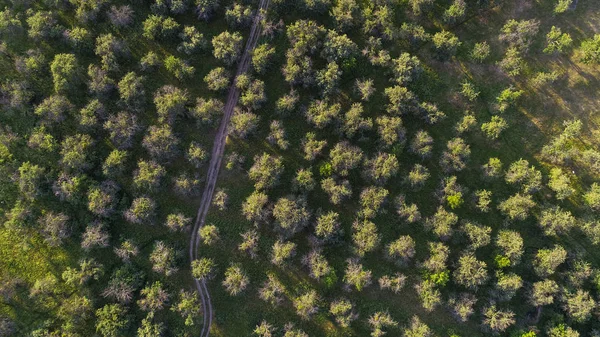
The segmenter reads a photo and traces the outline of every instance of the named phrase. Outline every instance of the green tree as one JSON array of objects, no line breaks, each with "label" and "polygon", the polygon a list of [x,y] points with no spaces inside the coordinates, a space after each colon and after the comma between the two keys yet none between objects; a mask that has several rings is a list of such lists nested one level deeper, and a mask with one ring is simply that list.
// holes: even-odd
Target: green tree
[{"label": "green tree", "polygon": [[583,63],[588,64],[596,63],[596,64],[600,63],[600,34],[595,34],[593,38],[587,39],[582,42],[580,49],[581,59]]},{"label": "green tree", "polygon": [[66,91],[75,86],[77,76],[79,71],[79,67],[76,56],[73,54],[56,54],[50,66],[53,79],[54,89],[56,93],[61,93]]},{"label": "green tree", "polygon": [[561,29],[555,26],[552,26],[551,30],[546,36],[546,46],[543,51],[546,53],[563,53],[567,51],[571,47],[572,43],[572,39],[569,33],[562,33]]},{"label": "green tree", "polygon": [[126,309],[118,304],[107,304],[96,311],[96,331],[104,337],[117,337],[122,335],[125,331],[129,323],[129,319],[126,316]]},{"label": "green tree", "polygon": [[243,39],[240,33],[236,32],[232,33],[225,31],[212,38],[213,52],[214,57],[228,65],[232,65],[237,61],[240,56],[242,49],[242,43]]}]

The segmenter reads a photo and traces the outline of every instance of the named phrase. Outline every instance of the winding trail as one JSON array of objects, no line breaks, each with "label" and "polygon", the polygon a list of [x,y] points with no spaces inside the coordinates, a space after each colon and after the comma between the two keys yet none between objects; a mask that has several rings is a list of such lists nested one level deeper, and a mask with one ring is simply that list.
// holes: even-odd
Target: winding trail
[{"label": "winding trail", "polygon": [[[198,233],[204,224],[213,196],[215,187],[221,164],[227,137],[229,123],[240,96],[240,92],[233,83],[229,90],[226,104],[224,110],[224,114],[215,137],[205,185],[200,204],[190,240],[189,256],[190,262],[197,258],[200,239]],[[237,68],[236,76],[245,73],[248,69],[251,58],[251,54],[257,43],[260,33],[263,14],[267,9],[270,0],[260,0],[258,12],[255,15],[250,33],[244,49],[243,54]],[[196,289],[200,296],[203,313],[203,326],[199,337],[208,337],[209,335],[213,317],[214,314],[209,292],[204,279],[194,279]]]}]

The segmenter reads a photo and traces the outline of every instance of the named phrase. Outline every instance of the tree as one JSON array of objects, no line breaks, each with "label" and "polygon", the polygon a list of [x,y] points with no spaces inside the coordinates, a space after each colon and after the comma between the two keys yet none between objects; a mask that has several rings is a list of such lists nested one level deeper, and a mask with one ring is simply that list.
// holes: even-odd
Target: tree
[{"label": "tree", "polygon": [[426,222],[427,227],[433,231],[435,235],[439,237],[443,241],[448,240],[452,235],[453,231],[452,227],[458,222],[458,216],[451,212],[446,211],[443,206],[439,206],[435,214],[427,219]]},{"label": "tree", "polygon": [[153,314],[149,313],[146,318],[141,321],[141,325],[137,331],[137,337],[159,337],[163,336],[165,329],[164,323],[161,322],[157,323],[153,323]]},{"label": "tree", "polygon": [[491,196],[492,198],[492,192],[487,190],[479,190],[475,192],[476,204],[476,206],[478,210],[485,213],[489,212],[492,201]]},{"label": "tree", "polygon": [[500,135],[508,126],[508,124],[505,119],[499,116],[492,116],[490,121],[482,124],[481,129],[484,133],[489,139],[494,140],[498,139]]},{"label": "tree", "polygon": [[182,290],[179,295],[179,300],[176,305],[172,306],[171,310],[180,314],[185,320],[185,326],[194,326],[194,319],[199,316],[201,308],[197,292],[193,291],[187,292]]},{"label": "tree", "polygon": [[111,141],[118,149],[123,150],[133,146],[133,139],[134,137],[140,129],[135,115],[124,111],[122,111],[114,115],[109,116],[104,125],[104,129],[109,132],[109,138]]},{"label": "tree", "polygon": [[302,263],[308,266],[309,271],[310,271],[309,275],[314,279],[319,280],[330,275],[334,272],[328,262],[323,255],[318,252],[313,250],[302,259]]},{"label": "tree", "polygon": [[245,139],[256,130],[258,126],[259,116],[253,113],[249,112],[236,111],[232,117],[230,123],[231,130],[230,133],[234,136],[238,138]]},{"label": "tree", "polygon": [[327,140],[317,140],[315,132],[308,132],[302,142],[302,145],[304,153],[304,157],[306,160],[313,161],[322,151],[327,144]]},{"label": "tree", "polygon": [[397,294],[401,291],[404,286],[406,282],[406,276],[400,273],[396,273],[393,275],[385,275],[379,278],[378,282],[381,289],[390,289],[393,293]]},{"label": "tree", "polygon": [[100,333],[104,337],[117,337],[122,335],[125,331],[129,323],[128,319],[125,315],[127,310],[119,304],[107,304],[96,311],[96,331]]},{"label": "tree", "polygon": [[49,245],[54,247],[59,246],[71,235],[71,229],[68,223],[69,221],[69,217],[62,213],[57,213],[50,211],[44,211],[42,216],[38,219],[38,223],[41,227],[41,231],[45,240]]},{"label": "tree", "polygon": [[470,242],[470,247],[474,250],[483,247],[487,246],[491,241],[490,236],[492,229],[488,226],[483,226],[469,221],[464,224],[463,229]]},{"label": "tree", "polygon": [[571,185],[571,179],[562,169],[558,168],[552,168],[550,172],[550,180],[547,185],[556,193],[556,198],[559,200],[563,200],[573,195],[576,191]]},{"label": "tree", "polygon": [[519,161],[513,162],[507,171],[505,177],[506,182],[512,184],[520,184],[522,188],[523,192],[531,194],[537,192],[541,187],[542,176],[541,172],[537,170],[534,166],[529,166],[529,162],[521,158]]},{"label": "tree", "polygon": [[489,158],[488,163],[482,165],[483,175],[484,173],[484,178],[497,178],[502,175],[502,163],[499,158],[491,157],[493,158]]},{"label": "tree", "polygon": [[593,38],[587,39],[582,42],[580,47],[581,61],[586,64],[600,63],[600,34],[595,34]]},{"label": "tree", "polygon": [[589,292],[581,289],[579,289],[574,292],[567,291],[565,295],[564,304],[564,309],[569,317],[576,322],[581,323],[588,321],[591,317],[593,312],[596,307],[596,301],[591,297]]},{"label": "tree", "polygon": [[523,90],[516,90],[511,86],[502,91],[496,99],[498,105],[498,109],[501,113],[504,112],[512,106],[516,104],[517,100],[521,97],[524,92]]},{"label": "tree", "polygon": [[329,62],[325,68],[316,72],[316,78],[317,86],[321,89],[321,93],[322,97],[328,97],[335,93],[337,90],[342,73],[342,72],[336,62]]},{"label": "tree", "polygon": [[296,255],[296,244],[292,242],[279,240],[274,243],[272,248],[271,259],[271,263],[277,266],[281,266],[289,262],[287,261]]},{"label": "tree", "polygon": [[372,331],[371,336],[375,337],[379,337],[384,335],[387,333],[383,329],[387,327],[396,327],[398,324],[391,316],[388,312],[383,312],[379,311],[370,316],[368,322],[371,327]]},{"label": "tree", "polygon": [[318,238],[325,240],[330,240],[339,234],[340,228],[339,214],[333,211],[329,211],[318,216],[316,223],[315,229],[315,233]]},{"label": "tree", "polygon": [[356,82],[356,90],[359,94],[361,98],[362,101],[369,101],[369,99],[374,93],[376,89],[375,90],[374,81],[371,79],[367,79],[363,80],[357,79]]},{"label": "tree", "polygon": [[429,312],[433,311],[441,302],[441,292],[435,288],[435,284],[433,280],[426,279],[417,284],[416,283],[414,287],[421,301],[422,308]]},{"label": "tree", "polygon": [[54,124],[62,122],[70,112],[73,108],[73,106],[65,96],[59,95],[53,95],[44,99],[39,105],[35,107],[34,113],[38,116],[42,118],[44,124]]},{"label": "tree", "polygon": [[352,260],[347,260],[347,267],[344,276],[344,281],[348,287],[353,286],[357,291],[361,291],[372,283],[372,274],[370,270],[365,270],[362,264]]},{"label": "tree", "polygon": [[278,182],[280,176],[284,170],[282,158],[273,156],[266,153],[263,154],[254,158],[254,164],[250,169],[248,174],[250,179],[254,181],[254,185],[257,190],[264,190],[275,186]]},{"label": "tree", "polygon": [[29,200],[33,200],[42,193],[42,184],[44,179],[45,173],[45,169],[37,165],[31,163],[27,161],[27,162],[22,163],[18,170],[19,172],[18,183],[19,191],[20,195]]},{"label": "tree", "polygon": [[347,176],[349,173],[349,171],[357,167],[362,160],[363,154],[360,148],[354,146],[347,142],[341,142],[336,144],[334,148],[330,152],[329,156],[331,165],[335,172],[342,176]]},{"label": "tree", "polygon": [[580,336],[579,332],[564,324],[560,324],[554,327],[553,327],[548,330],[548,336],[551,337],[578,337]]},{"label": "tree", "polygon": [[356,1],[357,0],[343,0],[337,2],[333,7],[330,14],[335,21],[337,28],[341,31],[345,31],[349,29],[355,25],[358,20],[357,19],[360,15],[360,8]]},{"label": "tree", "polygon": [[116,204],[116,194],[118,190],[118,186],[114,183],[110,181],[105,181],[99,186],[95,186],[90,188],[87,195],[88,203],[88,210],[94,214],[103,217],[107,217],[111,215],[114,211]]},{"label": "tree", "polygon": [[184,61],[172,55],[169,56],[164,59],[164,65],[167,70],[168,71],[179,80],[182,81],[185,79],[189,78],[193,75],[195,71],[194,67],[189,65]]},{"label": "tree", "polygon": [[491,51],[490,48],[489,44],[485,41],[477,43],[476,43],[473,48],[470,55],[472,60],[478,63],[481,63],[486,60],[489,56]]},{"label": "tree", "polygon": [[56,37],[60,36],[63,29],[63,27],[59,25],[55,16],[53,12],[38,10],[40,11],[31,11],[26,19],[27,24],[29,28],[27,32],[29,37],[33,39],[38,41]]},{"label": "tree", "polygon": [[346,328],[350,326],[351,322],[355,320],[359,316],[353,311],[353,307],[352,303],[347,300],[342,298],[331,302],[330,307],[330,311],[329,309],[330,314],[334,316],[335,320],[341,327]]},{"label": "tree", "polygon": [[382,185],[386,183],[390,178],[394,177],[397,173],[399,168],[399,164],[396,155],[392,154],[384,153],[379,153],[375,158],[371,159],[365,161],[365,174],[374,182]]},{"label": "tree", "polygon": [[142,141],[142,145],[154,160],[163,162],[167,162],[177,154],[178,150],[179,139],[173,134],[171,127],[167,125],[157,126],[152,125],[148,128],[147,132]]},{"label": "tree", "polygon": [[429,337],[433,336],[433,331],[415,315],[411,320],[410,325],[405,328],[403,333],[403,337]]},{"label": "tree", "polygon": [[222,61],[229,66],[233,64],[237,61],[240,56],[242,49],[242,43],[243,39],[240,33],[236,32],[232,33],[225,31],[212,38],[213,54],[215,58]]},{"label": "tree", "polygon": [[186,54],[191,55],[205,49],[207,45],[207,41],[205,39],[203,34],[198,31],[196,27],[192,26],[185,26],[179,36],[182,42],[178,45],[177,50]]},{"label": "tree", "polygon": [[158,273],[163,274],[168,277],[177,272],[178,271],[177,262],[179,253],[172,247],[169,246],[162,241],[155,241],[153,250],[150,255],[150,261],[152,264],[152,270]]},{"label": "tree", "polygon": [[373,251],[378,245],[380,241],[380,236],[378,232],[377,227],[374,223],[368,220],[358,220],[353,223],[352,229],[353,227],[352,241],[353,239],[354,249],[357,255],[362,257],[367,253]]},{"label": "tree", "polygon": [[518,275],[514,273],[510,273],[496,272],[497,281],[495,286],[498,293],[497,295],[499,300],[503,301],[507,301],[514,297],[517,291],[523,286],[523,282],[522,278]]},{"label": "tree", "polygon": [[597,183],[593,183],[588,191],[583,196],[584,200],[588,207],[592,209],[593,211],[597,211],[600,210],[600,185]]},{"label": "tree", "polygon": [[160,185],[161,181],[166,174],[166,169],[162,166],[154,161],[150,161],[140,160],[138,163],[138,167],[134,174],[133,181],[134,185],[138,190],[145,191],[155,191]]},{"label": "tree", "polygon": [[220,6],[220,0],[197,0],[195,1],[197,17],[201,20],[208,21],[212,18],[216,11]]},{"label": "tree", "polygon": [[174,214],[169,214],[166,219],[165,226],[170,230],[174,232],[175,231],[183,231],[188,230],[189,224],[190,224],[192,219],[188,217],[187,217],[182,213],[172,213]]},{"label": "tree", "polygon": [[143,103],[145,94],[144,83],[143,85],[144,77],[138,76],[133,72],[129,72],[119,81],[118,85],[118,89],[120,97],[125,104],[129,107],[134,109],[138,107]]},{"label": "tree", "polygon": [[413,139],[410,144],[410,150],[424,159],[430,157],[433,147],[433,143],[434,141],[427,131],[420,130],[416,132],[416,133]]},{"label": "tree", "polygon": [[221,91],[229,87],[230,79],[229,73],[222,67],[218,67],[211,70],[204,78],[205,83],[207,84],[209,89],[215,91]]},{"label": "tree", "polygon": [[124,263],[129,263],[131,258],[136,256],[139,252],[139,248],[137,246],[133,241],[129,240],[124,240],[119,247],[114,247],[114,251],[117,256],[122,259]]},{"label": "tree", "polygon": [[119,66],[117,62],[117,56],[124,54],[125,50],[124,44],[110,33],[99,35],[96,39],[95,50],[95,54],[101,57],[102,69],[109,71],[114,70],[118,70]]},{"label": "tree", "polygon": [[259,290],[259,298],[265,301],[274,306],[280,304],[283,300],[284,296],[285,288],[281,282],[272,274],[268,274],[267,279]]},{"label": "tree", "polygon": [[89,64],[87,74],[89,78],[88,84],[88,88],[89,92],[97,96],[105,97],[113,91],[116,87],[115,83],[113,79],[108,76],[108,71],[97,66],[93,64]]},{"label": "tree", "polygon": [[498,234],[496,242],[497,245],[500,249],[504,257],[507,257],[510,261],[512,265],[518,264],[520,260],[523,253],[524,242],[521,236],[518,232],[510,230],[501,230]]},{"label": "tree", "polygon": [[490,329],[494,333],[498,333],[503,332],[511,326],[515,324],[515,315],[512,311],[504,310],[497,309],[495,305],[493,305],[484,310],[484,318],[483,322],[486,327]]},{"label": "tree", "polygon": [[267,321],[263,320],[260,324],[256,326],[253,332],[253,334],[257,335],[259,337],[272,337],[274,329],[272,325],[267,322]]},{"label": "tree", "polygon": [[310,290],[297,297],[293,299],[293,304],[297,314],[303,319],[306,320],[310,319],[313,315],[317,313],[319,309],[317,305],[318,301],[320,300],[318,295],[315,290]]},{"label": "tree", "polygon": [[56,93],[62,93],[74,87],[79,70],[79,66],[75,54],[56,54],[50,66],[50,69],[53,77],[54,89]]},{"label": "tree", "polygon": [[461,256],[458,261],[458,268],[453,272],[454,279],[458,284],[472,289],[476,289],[486,283],[488,279],[488,274],[486,269],[487,265],[485,262],[477,260],[474,254],[470,253],[466,253]]},{"label": "tree", "polygon": [[411,82],[419,76],[423,71],[423,69],[419,60],[416,56],[412,56],[408,53],[404,52],[397,58],[391,60],[391,71],[393,75],[390,80],[394,81],[399,85],[406,85]]},{"label": "tree", "polygon": [[105,248],[109,246],[110,234],[107,232],[106,227],[103,223],[99,222],[95,222],[87,226],[82,236],[81,245],[82,248],[87,251],[93,248]]},{"label": "tree", "polygon": [[467,5],[464,0],[454,0],[450,7],[446,9],[443,16],[444,20],[448,24],[454,24],[458,21],[462,20],[465,15]]},{"label": "tree", "polygon": [[275,48],[270,46],[265,43],[258,45],[253,51],[252,54],[252,65],[255,71],[260,74],[264,73],[271,62],[273,55],[275,55]]},{"label": "tree", "polygon": [[192,272],[193,277],[199,280],[210,278],[212,276],[212,272],[215,266],[214,260],[210,258],[201,258],[193,260],[191,264]]},{"label": "tree", "polygon": [[510,18],[501,29],[500,40],[506,43],[510,46],[516,48],[520,51],[526,52],[533,41],[538,32],[540,24],[538,20],[522,20],[518,21]]},{"label": "tree", "polygon": [[429,170],[424,166],[420,164],[415,164],[413,168],[409,173],[407,178],[406,178],[408,182],[413,188],[418,189],[422,187],[429,178],[430,176]]},{"label": "tree", "polygon": [[232,265],[225,271],[225,278],[222,283],[223,285],[231,296],[235,296],[245,290],[249,283],[249,279],[248,278],[239,265]]},{"label": "tree", "polygon": [[231,28],[239,30],[247,27],[251,24],[252,20],[252,8],[249,6],[245,6],[238,3],[234,3],[233,5],[228,8],[225,13],[225,18],[227,22]]},{"label": "tree", "polygon": [[446,31],[441,31],[443,32],[438,32],[433,35],[432,39],[434,47],[433,50],[435,54],[438,59],[443,61],[449,59],[455,55],[458,48],[462,43],[459,40],[457,36],[450,32]]},{"label": "tree", "polygon": [[551,249],[541,249],[537,252],[533,262],[534,271],[541,277],[546,277],[554,274],[556,270],[560,265],[566,261],[567,252],[562,246],[556,245]]},{"label": "tree", "polygon": [[559,291],[559,287],[557,283],[553,280],[545,279],[547,280],[540,281],[533,283],[533,288],[531,294],[531,303],[535,306],[539,306],[548,305],[554,303],[555,297]]},{"label": "tree", "polygon": [[384,188],[380,187],[372,187],[367,187],[361,192],[360,197],[360,202],[361,206],[360,215],[366,219],[375,217],[380,211],[382,206],[385,202],[389,193],[389,191]]},{"label": "tree", "polygon": [[268,213],[266,207],[268,200],[268,196],[262,192],[256,191],[250,195],[242,205],[242,212],[246,218],[250,221],[260,222],[266,220]]},{"label": "tree", "polygon": [[301,200],[284,197],[278,200],[273,207],[272,213],[277,225],[276,229],[285,237],[288,238],[300,231],[307,226],[310,219],[310,213],[306,207],[305,201]]},{"label": "tree", "polygon": [[546,53],[554,53],[556,54],[565,52],[571,47],[572,43],[572,39],[569,33],[562,33],[561,29],[555,26],[552,26],[551,30],[546,36],[546,46],[543,51]]},{"label": "tree", "polygon": [[181,116],[187,113],[186,105],[189,100],[187,90],[183,90],[171,85],[165,85],[157,90],[154,96],[154,104],[155,104],[159,119],[158,118],[159,123],[165,123],[171,125],[174,121],[176,116]]},{"label": "tree", "polygon": [[408,111],[411,111],[415,109],[416,102],[416,98],[414,94],[405,87],[397,85],[396,86],[385,88],[384,93],[388,99],[389,103],[386,107],[387,112],[393,115],[400,115]]},{"label": "tree", "polygon": [[238,247],[239,250],[249,255],[249,257],[254,258],[257,256],[258,245],[260,236],[256,230],[249,230],[241,234],[242,240]]},{"label": "tree", "polygon": [[196,104],[190,111],[191,115],[197,119],[200,124],[206,124],[211,125],[217,121],[217,117],[221,114],[224,108],[223,102],[219,100],[214,98],[206,99],[200,97],[196,99]]},{"label": "tree", "polygon": [[136,224],[141,224],[145,222],[151,222],[155,216],[156,206],[155,202],[151,199],[147,197],[139,197],[134,199],[129,209],[124,213],[124,217],[130,222]]},{"label": "tree", "polygon": [[525,61],[522,57],[522,52],[515,47],[509,47],[506,52],[502,60],[497,63],[503,71],[508,75],[512,77],[515,77],[521,74],[525,65]]},{"label": "tree", "polygon": [[472,294],[468,293],[461,293],[459,296],[451,297],[448,301],[448,305],[450,306],[452,313],[459,322],[467,322],[469,318],[474,312],[474,307],[477,301],[477,297]]},{"label": "tree", "polygon": [[498,209],[512,220],[519,220],[523,221],[528,217],[531,209],[537,205],[532,199],[531,195],[525,195],[518,193],[514,195],[503,201],[499,204]]},{"label": "tree", "polygon": [[199,229],[199,235],[203,243],[210,246],[219,240],[219,229],[214,225],[208,224],[210,225],[206,225]]},{"label": "tree", "polygon": [[447,149],[442,155],[440,160],[440,164],[446,172],[456,171],[460,171],[466,167],[466,161],[469,159],[471,152],[470,146],[461,138],[456,137],[447,142]]},{"label": "tree", "polygon": [[391,147],[397,144],[401,144],[404,142],[406,130],[403,126],[402,119],[396,116],[388,117],[390,116],[381,116],[376,118],[377,129],[381,144],[385,147]]},{"label": "tree", "polygon": [[155,281],[152,285],[144,287],[140,292],[141,297],[137,302],[141,310],[151,312],[149,313],[154,313],[163,309],[168,302],[169,298],[168,292],[164,289],[162,284],[160,281]]},{"label": "tree", "polygon": [[306,112],[306,117],[308,122],[312,124],[319,129],[324,128],[329,125],[340,116],[341,108],[340,103],[330,104],[323,100],[317,100],[312,102],[311,103]]},{"label": "tree", "polygon": [[403,235],[396,240],[387,245],[387,253],[390,258],[400,265],[404,265],[408,264],[410,260],[414,257],[415,253],[415,241],[408,235]]},{"label": "tree", "polygon": [[542,210],[539,220],[539,224],[542,228],[545,234],[549,236],[556,236],[560,235],[565,234],[572,228],[576,226],[576,220],[574,216],[569,211],[565,211],[557,206]]},{"label": "tree", "polygon": [[110,21],[112,25],[118,28],[124,28],[129,26],[133,23],[134,11],[129,5],[125,5],[117,7],[113,5],[110,9],[107,14]]}]

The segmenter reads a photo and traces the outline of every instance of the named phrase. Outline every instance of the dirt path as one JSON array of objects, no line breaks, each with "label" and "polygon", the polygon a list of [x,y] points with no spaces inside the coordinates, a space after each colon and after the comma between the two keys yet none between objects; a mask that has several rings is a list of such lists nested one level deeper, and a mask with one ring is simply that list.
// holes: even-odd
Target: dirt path
[{"label": "dirt path", "polygon": [[[190,245],[189,252],[190,262],[197,258],[200,239],[198,233],[199,229],[203,226],[212,200],[217,179],[221,164],[227,137],[227,129],[240,95],[240,92],[233,83],[229,91],[223,117],[216,135],[211,155],[205,186],[190,240]],[[250,33],[236,72],[236,76],[246,72],[249,66],[251,58],[251,53],[255,47],[260,35],[261,26],[262,12],[266,11],[270,0],[260,0],[259,9],[254,19]],[[209,335],[213,317],[213,309],[209,293],[204,279],[199,280],[195,278],[195,283],[196,289],[200,296],[204,317],[203,325],[200,337],[210,336]]]}]

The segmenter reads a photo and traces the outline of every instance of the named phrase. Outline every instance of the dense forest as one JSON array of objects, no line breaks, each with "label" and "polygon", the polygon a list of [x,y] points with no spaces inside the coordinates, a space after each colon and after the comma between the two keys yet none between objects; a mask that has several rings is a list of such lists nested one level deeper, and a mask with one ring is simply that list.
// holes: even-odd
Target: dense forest
[{"label": "dense forest", "polygon": [[495,336],[600,337],[600,3],[593,0],[0,0],[0,336],[63,337],[208,337],[341,337],[345,336],[460,337]]}]

